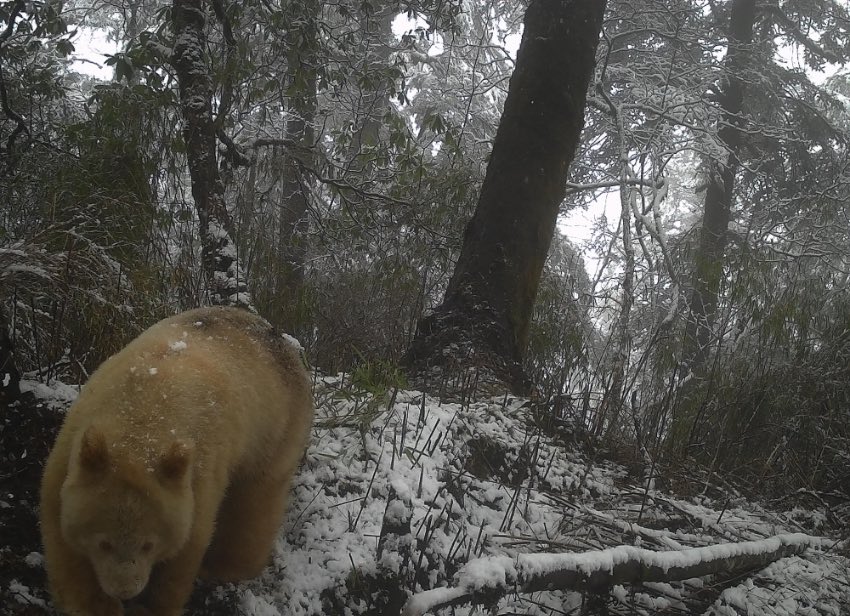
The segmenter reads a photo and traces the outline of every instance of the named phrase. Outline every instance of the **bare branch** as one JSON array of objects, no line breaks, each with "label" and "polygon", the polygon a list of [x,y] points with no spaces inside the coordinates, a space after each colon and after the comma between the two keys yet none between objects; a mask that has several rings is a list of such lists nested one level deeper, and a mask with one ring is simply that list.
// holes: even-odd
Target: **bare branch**
[{"label": "bare branch", "polygon": [[568,194],[574,192],[593,190],[604,188],[617,188],[622,185],[635,186],[642,186],[660,189],[664,185],[665,181],[653,182],[646,180],[633,177],[626,180],[617,179],[617,180],[604,181],[586,184],[580,184],[568,182],[566,185]]},{"label": "bare branch", "polygon": [[225,68],[221,94],[218,107],[218,112],[214,120],[214,124],[218,138],[227,147],[228,157],[236,166],[248,166],[251,161],[240,152],[233,141],[224,130],[224,124],[232,106],[234,85],[233,80],[233,72],[237,45],[229,18],[221,0],[211,0],[211,6],[216,17],[222,26],[223,37],[227,47]]}]

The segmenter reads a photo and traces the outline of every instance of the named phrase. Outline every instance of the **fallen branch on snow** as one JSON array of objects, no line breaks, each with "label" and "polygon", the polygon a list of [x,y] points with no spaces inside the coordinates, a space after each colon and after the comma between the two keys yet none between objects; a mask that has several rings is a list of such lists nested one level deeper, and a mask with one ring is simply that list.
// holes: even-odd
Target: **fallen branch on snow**
[{"label": "fallen branch on snow", "polygon": [[469,603],[491,603],[510,592],[528,593],[546,590],[565,590],[601,592],[615,585],[631,583],[676,581],[721,573],[734,573],[763,567],[776,560],[803,552],[808,547],[821,545],[822,539],[798,533],[778,535],[763,540],[723,544],[673,551],[657,552],[630,546],[620,546],[599,551],[564,554],[522,554],[516,557],[500,556],[477,559],[466,564],[456,576],[457,585],[417,593],[408,600],[402,612],[403,616],[419,616],[444,607]]}]

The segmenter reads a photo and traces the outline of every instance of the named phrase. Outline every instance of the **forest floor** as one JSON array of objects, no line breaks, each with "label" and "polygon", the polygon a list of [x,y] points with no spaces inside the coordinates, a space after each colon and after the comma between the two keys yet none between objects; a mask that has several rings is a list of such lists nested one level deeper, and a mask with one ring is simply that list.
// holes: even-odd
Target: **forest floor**
[{"label": "forest floor", "polygon": [[[766,501],[699,469],[649,469],[625,447],[620,451],[603,450],[566,418],[558,419],[513,396],[448,404],[413,391],[363,392],[337,377],[316,379],[317,420],[311,445],[293,488],[290,509],[271,563],[261,577],[241,585],[198,586],[186,614],[193,616],[258,616],[397,613],[409,591],[474,584],[478,590],[505,586],[505,565],[535,553],[588,553],[616,546],[635,546],[667,554],[696,547],[748,541],[767,546],[773,536],[792,532],[820,538],[806,551],[748,571],[697,577],[681,581],[618,585],[603,593],[564,591],[494,594],[490,607],[454,607],[453,614],[483,613],[545,615],[580,614],[831,615],[850,614],[850,556],[846,544],[850,506],[846,495],[818,495],[802,490]],[[75,388],[28,383],[23,401],[0,412],[0,616],[50,614],[37,527],[38,483],[43,462]],[[385,536],[392,520],[400,537],[394,544]]]}]

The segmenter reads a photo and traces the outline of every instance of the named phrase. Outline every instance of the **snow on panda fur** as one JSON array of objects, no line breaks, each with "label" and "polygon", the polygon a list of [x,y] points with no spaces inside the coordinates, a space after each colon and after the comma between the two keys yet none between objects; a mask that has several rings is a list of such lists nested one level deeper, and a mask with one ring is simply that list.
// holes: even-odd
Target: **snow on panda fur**
[{"label": "snow on panda fur", "polygon": [[131,599],[132,613],[166,616],[180,615],[197,576],[224,582],[254,577],[266,566],[285,508],[291,479],[306,447],[314,413],[310,384],[299,350],[262,319],[241,309],[204,307],[158,322],[97,369],[68,413],[45,468],[41,492],[41,527],[49,585],[56,606],[72,616],[119,616],[124,613],[122,602]]}]

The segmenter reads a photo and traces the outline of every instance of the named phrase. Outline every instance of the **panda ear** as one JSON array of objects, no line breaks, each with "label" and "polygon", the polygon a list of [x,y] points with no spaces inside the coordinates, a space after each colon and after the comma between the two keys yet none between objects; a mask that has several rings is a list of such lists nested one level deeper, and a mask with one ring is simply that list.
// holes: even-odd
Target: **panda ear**
[{"label": "panda ear", "polygon": [[179,482],[186,476],[192,459],[193,447],[192,443],[179,440],[171,444],[160,460],[159,465],[159,472],[162,479],[168,482]]},{"label": "panda ear", "polygon": [[101,473],[106,471],[110,465],[108,448],[104,434],[93,426],[87,428],[82,437],[79,458],[81,467],[86,471],[90,473]]}]

